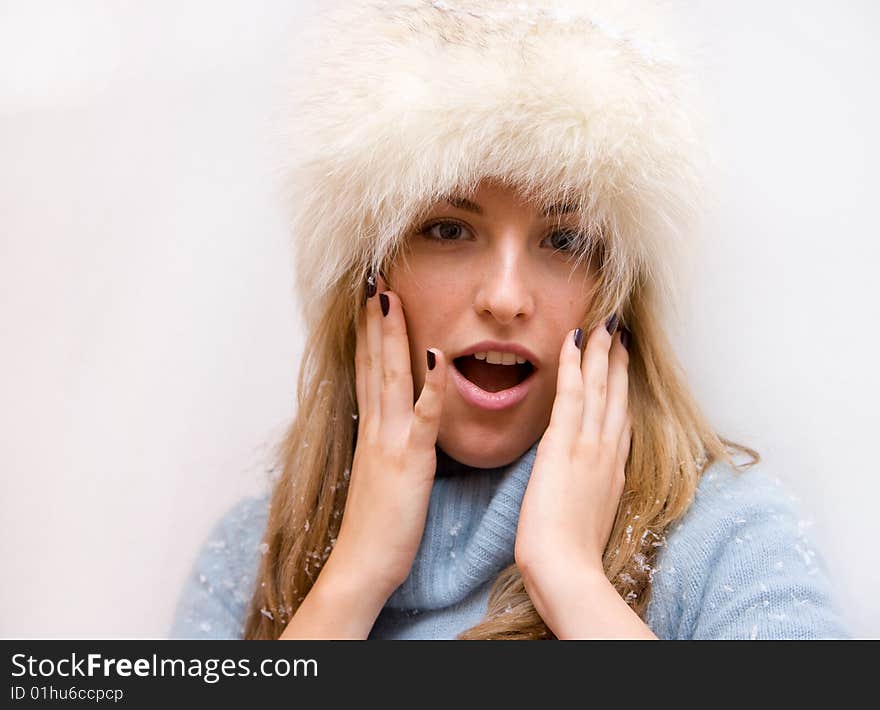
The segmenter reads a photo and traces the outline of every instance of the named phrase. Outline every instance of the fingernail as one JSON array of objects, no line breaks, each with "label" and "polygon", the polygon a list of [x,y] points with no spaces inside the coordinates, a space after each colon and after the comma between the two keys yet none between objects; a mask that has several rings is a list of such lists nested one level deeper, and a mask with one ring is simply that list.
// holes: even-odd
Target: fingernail
[{"label": "fingernail", "polygon": [[620,335],[621,342],[626,349],[629,350],[629,346],[631,339],[631,334],[629,330],[623,327],[621,330],[621,337]]},{"label": "fingernail", "polygon": [[371,272],[367,277],[365,287],[366,298],[368,299],[375,295],[376,291],[376,280],[374,275]]},{"label": "fingernail", "polygon": [[389,297],[384,293],[380,293],[380,303],[383,316],[387,316],[389,311],[390,306]]},{"label": "fingernail", "polygon": [[609,334],[613,335],[617,327],[618,321],[618,316],[616,313],[606,321],[606,328]]},{"label": "fingernail", "polygon": [[436,356],[431,350],[427,350],[427,366],[429,370],[433,370],[435,366],[436,362]]},{"label": "fingernail", "polygon": [[579,350],[581,347],[583,336],[583,331],[581,328],[577,328],[574,333],[574,344]]}]

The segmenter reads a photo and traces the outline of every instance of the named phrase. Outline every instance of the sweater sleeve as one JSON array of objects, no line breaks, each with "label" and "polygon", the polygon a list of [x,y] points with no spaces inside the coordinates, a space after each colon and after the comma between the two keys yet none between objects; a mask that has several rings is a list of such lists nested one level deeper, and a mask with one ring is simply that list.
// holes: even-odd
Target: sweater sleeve
[{"label": "sweater sleeve", "polygon": [[244,632],[244,616],[253,591],[259,560],[261,539],[265,529],[267,500],[259,496],[240,500],[215,524],[194,560],[179,597],[169,635],[170,639],[242,639]]},{"label": "sweater sleeve", "polygon": [[830,580],[827,565],[807,531],[811,523],[800,518],[797,508],[781,482],[757,468],[737,472],[725,464],[713,467],[702,479],[693,506],[672,534],[663,566],[675,572],[673,584],[665,579],[664,593],[670,597],[661,615],[666,621],[675,620],[669,630],[671,637],[690,639],[811,639],[850,638],[850,634],[839,610],[839,601]]}]

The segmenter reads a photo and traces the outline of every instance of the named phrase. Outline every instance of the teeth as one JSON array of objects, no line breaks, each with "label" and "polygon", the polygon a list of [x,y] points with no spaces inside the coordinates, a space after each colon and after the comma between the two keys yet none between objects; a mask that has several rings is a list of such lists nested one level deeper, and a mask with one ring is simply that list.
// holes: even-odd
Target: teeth
[{"label": "teeth", "polygon": [[511,353],[506,353],[498,351],[483,351],[474,353],[474,357],[479,360],[484,360],[491,364],[501,364],[505,365],[524,364],[526,359]]}]

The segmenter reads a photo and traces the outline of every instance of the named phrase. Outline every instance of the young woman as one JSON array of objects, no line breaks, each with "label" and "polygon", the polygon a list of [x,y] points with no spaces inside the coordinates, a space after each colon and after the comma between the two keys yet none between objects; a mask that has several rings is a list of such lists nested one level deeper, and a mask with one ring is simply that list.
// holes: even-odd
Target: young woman
[{"label": "young woman", "polygon": [[[177,609],[172,636],[258,639],[353,638],[565,639],[570,638],[821,638],[846,636],[824,568],[779,481],[757,467],[758,453],[717,435],[691,396],[662,325],[675,309],[698,204],[700,147],[683,71],[641,10],[612,18],[599,3],[373,2],[343,2],[297,39],[299,68],[292,93],[288,194],[297,249],[297,284],[309,335],[299,378],[298,413],[279,449],[280,475],[268,497],[244,500],[223,517],[198,557]],[[749,465],[735,463],[734,448],[751,454]]]}]

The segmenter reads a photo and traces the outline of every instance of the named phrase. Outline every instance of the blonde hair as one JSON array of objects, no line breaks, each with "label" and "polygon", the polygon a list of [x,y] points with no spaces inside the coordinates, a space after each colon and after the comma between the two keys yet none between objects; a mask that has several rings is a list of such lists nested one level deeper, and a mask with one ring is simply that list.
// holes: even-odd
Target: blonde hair
[{"label": "blonde hair", "polygon": [[[329,292],[322,317],[316,319],[308,336],[298,380],[298,412],[277,450],[280,474],[273,492],[264,540],[269,549],[260,562],[255,591],[246,617],[246,639],[277,639],[313,585],[335,543],[340,527],[355,446],[357,407],[354,364],[356,319],[362,304],[363,269],[350,272],[346,287]],[[626,465],[626,483],[603,559],[605,573],[623,599],[643,618],[649,600],[655,557],[665,541],[665,531],[688,510],[703,472],[716,460],[723,460],[738,471],[760,462],[758,452],[725,439],[714,432],[688,390],[683,372],[636,275],[600,267],[592,301],[582,326],[586,332],[615,311],[621,315],[621,325],[633,331],[629,370],[629,403],[632,422],[632,445]],[[482,622],[458,635],[458,639],[551,639],[555,637],[533,607],[516,564],[509,565],[495,579]],[[753,460],[737,466],[729,449],[747,452]]]}]

